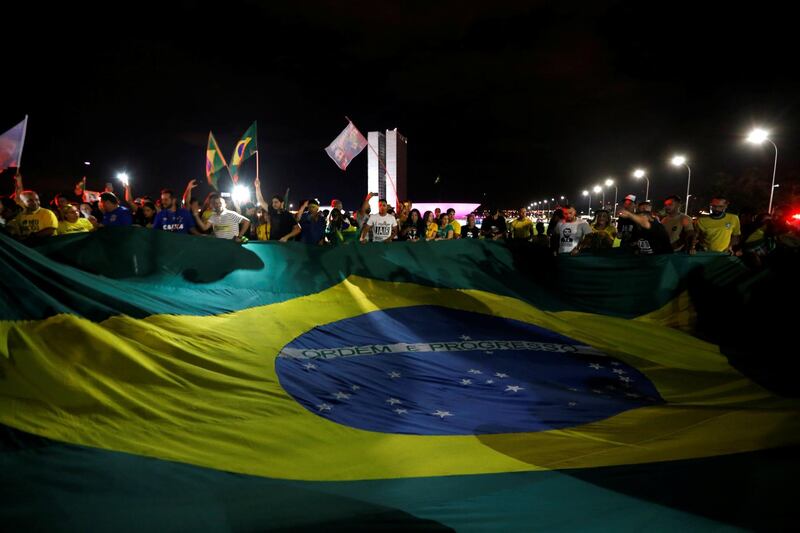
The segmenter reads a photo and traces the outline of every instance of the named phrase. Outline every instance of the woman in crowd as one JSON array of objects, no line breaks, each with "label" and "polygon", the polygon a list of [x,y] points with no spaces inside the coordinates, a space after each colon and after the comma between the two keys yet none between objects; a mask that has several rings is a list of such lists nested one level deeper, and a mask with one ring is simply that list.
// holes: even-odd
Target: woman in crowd
[{"label": "woman in crowd", "polygon": [[400,236],[401,240],[414,241],[424,240],[426,233],[426,226],[423,222],[420,213],[418,209],[412,209],[408,215],[400,231]]},{"label": "woman in crowd", "polygon": [[148,228],[152,228],[154,219],[157,212],[155,204],[151,201],[145,201],[142,205],[140,209],[141,213],[141,223],[142,227]]},{"label": "woman in crowd", "polygon": [[438,230],[438,226],[434,219],[434,214],[430,211],[426,211],[423,218],[425,227],[425,240],[435,240]]},{"label": "woman in crowd", "polygon": [[260,206],[256,209],[255,240],[264,241],[268,240],[270,222],[268,210]]},{"label": "woman in crowd", "polygon": [[57,235],[65,235],[75,233],[80,233],[93,231],[95,227],[91,221],[87,218],[80,217],[78,209],[73,205],[68,203],[61,208],[61,217],[58,226]]},{"label": "woman in crowd", "polygon": [[449,217],[446,213],[442,213],[439,218],[438,229],[436,237],[436,240],[449,240],[454,238],[454,231],[453,227],[449,222]]},{"label": "woman in crowd", "polygon": [[612,248],[617,234],[616,226],[612,225],[609,211],[601,209],[595,212],[595,217],[590,225],[592,229],[592,233],[586,236],[579,245],[580,250],[586,249],[597,250]]}]

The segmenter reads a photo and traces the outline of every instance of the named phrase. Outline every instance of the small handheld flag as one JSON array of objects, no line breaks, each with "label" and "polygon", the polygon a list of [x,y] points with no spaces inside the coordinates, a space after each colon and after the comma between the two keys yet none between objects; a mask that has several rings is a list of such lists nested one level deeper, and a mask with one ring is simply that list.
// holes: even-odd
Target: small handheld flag
[{"label": "small handheld flag", "polygon": [[0,135],[0,171],[13,167],[19,168],[24,144],[28,117],[26,115],[23,121],[4,133]]},{"label": "small handheld flag", "polygon": [[235,146],[233,154],[231,158],[230,171],[234,183],[238,183],[238,169],[242,162],[256,153],[257,149],[257,125],[255,120]]},{"label": "small handheld flag", "polygon": [[340,169],[345,170],[349,164],[368,144],[367,140],[350,120],[348,124],[330,145],[324,149],[326,152],[337,165]]},{"label": "small handheld flag", "polygon": [[209,132],[209,136],[206,153],[206,174],[209,185],[217,189],[218,174],[223,168],[227,168],[227,164],[214,136],[212,132]]}]

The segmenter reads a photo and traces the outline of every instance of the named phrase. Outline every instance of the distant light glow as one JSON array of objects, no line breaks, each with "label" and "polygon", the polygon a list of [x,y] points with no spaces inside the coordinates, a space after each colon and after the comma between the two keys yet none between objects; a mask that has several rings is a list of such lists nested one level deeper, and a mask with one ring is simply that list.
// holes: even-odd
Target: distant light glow
[{"label": "distant light glow", "polygon": [[594,185],[593,191],[594,193],[598,193],[602,192],[602,188],[598,185],[596,185],[595,187]]},{"label": "distant light glow", "polygon": [[614,183],[613,179],[609,179],[611,178],[605,180],[605,185],[606,187],[610,187],[614,185]]},{"label": "distant light glow", "polygon": [[246,203],[250,201],[250,192],[248,187],[243,185],[236,185],[233,190],[232,197],[234,201],[238,204],[242,204]]},{"label": "distant light glow", "polygon": [[769,131],[759,128],[755,128],[750,131],[746,139],[747,142],[754,144],[761,144],[767,140],[769,136]]},{"label": "distant light glow", "polygon": [[583,196],[587,196],[589,195],[589,191],[587,190],[583,190],[582,193]]},{"label": "distant light glow", "polygon": [[685,164],[686,163],[686,159],[684,156],[680,155],[675,155],[671,160],[672,165],[676,166],[680,166]]},{"label": "distant light glow", "polygon": [[89,166],[91,165],[91,162],[89,161],[84,161],[84,165]]},{"label": "distant light glow", "polygon": [[642,169],[637,169],[633,172],[633,176],[637,179],[642,179],[645,175],[646,174],[644,170]]}]

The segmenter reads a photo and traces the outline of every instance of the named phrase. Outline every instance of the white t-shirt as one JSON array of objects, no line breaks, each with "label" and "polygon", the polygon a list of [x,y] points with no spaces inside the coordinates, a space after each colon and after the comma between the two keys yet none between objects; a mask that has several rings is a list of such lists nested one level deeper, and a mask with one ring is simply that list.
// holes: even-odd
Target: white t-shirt
[{"label": "white t-shirt", "polygon": [[208,221],[212,226],[215,237],[225,239],[232,239],[239,235],[239,224],[247,218],[233,211],[223,209],[221,213],[214,213],[209,217]]},{"label": "white t-shirt", "polygon": [[562,221],[557,224],[556,231],[559,237],[559,254],[569,254],[583,239],[587,235],[592,233],[592,229],[586,221],[582,220],[577,220],[573,222],[566,222]]},{"label": "white t-shirt", "polygon": [[370,231],[374,242],[381,242],[391,238],[392,234],[392,228],[398,226],[394,216],[388,214],[384,215],[376,214],[371,214],[367,222],[367,226],[371,227]]}]

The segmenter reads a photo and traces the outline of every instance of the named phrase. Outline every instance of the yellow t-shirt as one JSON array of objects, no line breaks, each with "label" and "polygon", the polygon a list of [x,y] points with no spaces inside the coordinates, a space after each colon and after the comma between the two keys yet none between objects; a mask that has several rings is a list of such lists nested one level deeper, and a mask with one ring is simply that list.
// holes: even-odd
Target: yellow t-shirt
[{"label": "yellow t-shirt", "polygon": [[256,231],[258,240],[264,240],[262,241],[268,240],[269,230],[269,224],[261,224],[257,226]]},{"label": "yellow t-shirt", "polygon": [[460,238],[461,232],[461,227],[460,223],[455,220],[452,220],[449,222],[452,227],[454,231],[454,238]]},{"label": "yellow t-shirt", "polygon": [[438,231],[438,224],[434,223],[428,223],[427,226],[426,236],[426,240],[432,240],[436,238]]},{"label": "yellow t-shirt", "polygon": [[533,235],[534,231],[533,226],[533,222],[527,218],[521,220],[517,218],[510,223],[512,234],[512,238],[517,239],[530,239]]},{"label": "yellow t-shirt", "polygon": [[23,211],[16,216],[8,225],[11,234],[20,237],[26,237],[47,228],[58,228],[58,221],[56,216],[51,210],[44,208],[39,208],[33,213],[29,214]]},{"label": "yellow t-shirt", "polygon": [[95,229],[89,220],[85,218],[78,218],[73,224],[65,220],[59,221],[57,233],[61,235],[74,233],[89,232]]},{"label": "yellow t-shirt", "polygon": [[741,235],[740,222],[737,215],[726,213],[725,216],[719,219],[714,219],[709,216],[704,216],[699,219],[697,223],[698,230],[701,234],[701,240],[708,251],[721,252],[725,252],[729,248],[732,236],[737,236]]}]

